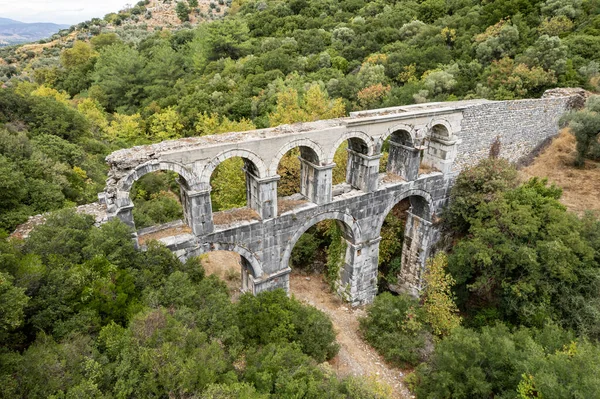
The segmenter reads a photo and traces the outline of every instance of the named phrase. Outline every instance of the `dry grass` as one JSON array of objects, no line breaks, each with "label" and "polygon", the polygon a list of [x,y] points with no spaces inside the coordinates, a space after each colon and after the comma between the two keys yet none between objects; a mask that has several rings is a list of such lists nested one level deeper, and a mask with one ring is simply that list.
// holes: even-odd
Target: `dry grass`
[{"label": "dry grass", "polygon": [[190,234],[193,232],[189,226],[184,224],[184,225],[172,228],[157,231],[157,232],[146,234],[138,237],[138,241],[140,245],[144,245],[146,243],[152,240],[158,240],[162,238],[174,236],[184,234]]},{"label": "dry grass", "polygon": [[207,275],[215,275],[226,284],[233,299],[236,299],[241,293],[241,260],[240,255],[234,252],[226,251],[214,251],[201,255],[201,261]]},{"label": "dry grass", "polygon": [[281,215],[282,213],[290,211],[294,209],[298,206],[306,203],[308,201],[304,200],[296,200],[284,199],[278,198],[277,206],[278,210],[278,215]]},{"label": "dry grass", "polygon": [[525,180],[535,176],[545,178],[563,189],[563,194],[561,201],[569,210],[581,214],[588,210],[600,212],[600,162],[587,161],[582,169],[573,166],[576,153],[576,138],[564,128],[557,138],[535,159],[533,163],[520,171],[520,177]]},{"label": "dry grass", "polygon": [[384,176],[382,177],[381,182],[384,183],[396,183],[401,182],[406,180],[401,176],[391,172],[386,172]]},{"label": "dry grass", "polygon": [[427,174],[434,172],[439,172],[439,170],[432,166],[424,163],[421,163],[420,165],[418,175]]},{"label": "dry grass", "polygon": [[237,222],[241,221],[260,220],[258,213],[254,210],[245,206],[244,208],[238,208],[225,211],[218,212],[213,214],[213,223],[216,225],[228,225]]}]

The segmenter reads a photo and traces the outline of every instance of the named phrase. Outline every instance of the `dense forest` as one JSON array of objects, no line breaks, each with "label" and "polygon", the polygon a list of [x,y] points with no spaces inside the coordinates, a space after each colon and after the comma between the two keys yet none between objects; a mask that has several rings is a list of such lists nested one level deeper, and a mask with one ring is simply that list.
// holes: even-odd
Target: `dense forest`
[{"label": "dense forest", "polygon": [[[187,136],[202,135],[342,116],[353,110],[419,102],[472,98],[507,99],[539,96],[547,87],[578,86],[594,90],[600,80],[600,4],[596,1],[556,1],[506,0],[490,2],[430,0],[424,1],[239,1],[232,2],[223,18],[193,27],[186,22],[173,30],[149,30],[126,22],[144,15],[145,0],[124,12],[88,21],[72,28],[73,41],[42,44],[38,52],[12,47],[0,49],[0,81],[5,82],[0,93],[0,117],[2,144],[0,167],[13,170],[19,189],[2,203],[0,227],[10,231],[30,215],[76,203],[87,203],[100,190],[104,166],[101,158],[113,149]],[[243,205],[235,193],[231,198],[213,198],[217,209]],[[22,144],[19,151],[12,151],[15,139]]]},{"label": "dense forest", "polygon": [[[178,2],[179,27],[152,30],[138,22],[151,19],[144,0],[126,11],[82,23],[37,47],[0,47],[0,362],[0,397],[104,398],[119,397],[244,398],[389,398],[388,389],[368,378],[338,378],[326,363],[338,353],[331,321],[323,313],[279,291],[232,300],[224,283],[206,275],[200,258],[182,263],[155,241],[144,251],[135,251],[128,228],[117,220],[95,228],[93,219],[63,208],[95,201],[106,180],[105,156],[116,149],[183,137],[223,133],[342,116],[351,111],[404,104],[474,98],[513,99],[538,96],[550,87],[577,86],[596,92],[600,87],[600,0],[426,0],[422,1],[238,0],[211,4],[211,20],[192,26],[197,1]],[[404,204],[389,214],[381,234],[380,293],[360,324],[363,337],[391,364],[413,371],[404,380],[418,398],[600,398],[600,223],[594,214],[574,215],[560,203],[561,190],[543,180],[520,181],[515,167],[493,156],[460,174],[439,225],[445,237],[425,276],[426,288],[420,300],[388,292],[400,269]],[[155,172],[138,181],[131,192],[137,228],[182,218],[175,175]],[[343,249],[337,224],[325,222],[303,234],[291,257],[293,267],[310,269],[313,259],[324,257],[322,270],[331,284],[337,277],[335,265]],[[583,110],[569,114],[561,121],[577,137],[576,167],[600,158],[600,100],[592,96]],[[221,164],[211,179],[213,207],[216,211],[245,206],[245,184],[239,158]],[[280,197],[297,193],[300,166],[292,153],[280,162]],[[25,241],[7,235],[31,215],[54,211]],[[344,181],[344,147],[335,158],[334,183]]]}]

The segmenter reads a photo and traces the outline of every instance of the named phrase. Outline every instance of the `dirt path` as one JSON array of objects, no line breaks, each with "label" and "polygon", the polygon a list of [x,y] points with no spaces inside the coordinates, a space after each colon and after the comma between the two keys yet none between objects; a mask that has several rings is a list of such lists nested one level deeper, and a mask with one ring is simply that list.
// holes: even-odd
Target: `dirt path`
[{"label": "dirt path", "polygon": [[340,345],[340,353],[329,363],[340,377],[351,375],[374,376],[381,382],[385,383],[391,387],[396,398],[414,398],[401,382],[405,373],[399,369],[386,365],[377,352],[363,341],[359,334],[359,317],[365,316],[365,310],[358,308],[352,308],[343,302],[337,297],[329,292],[328,286],[323,280],[322,275],[312,275],[308,277],[300,274],[292,274],[290,281],[290,287],[293,294],[296,298],[326,313],[331,319],[337,334],[337,340]]}]

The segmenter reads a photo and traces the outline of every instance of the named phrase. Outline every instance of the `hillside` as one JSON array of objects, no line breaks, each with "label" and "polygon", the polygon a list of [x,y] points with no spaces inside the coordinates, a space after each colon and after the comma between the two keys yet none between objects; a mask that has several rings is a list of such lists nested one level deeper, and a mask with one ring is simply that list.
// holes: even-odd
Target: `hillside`
[{"label": "hillside", "polygon": [[50,37],[62,29],[65,29],[69,27],[68,25],[61,25],[50,23],[25,23],[5,18],[0,18],[0,46],[7,46],[9,45],[36,41]]},{"label": "hillside", "polygon": [[549,182],[555,184],[563,190],[561,201],[569,210],[581,215],[588,211],[593,211],[600,215],[600,162],[590,160],[586,160],[584,167],[576,169],[573,165],[576,155],[576,138],[567,130],[563,130],[542,153],[537,156],[532,164],[520,171],[521,176],[525,179],[533,177],[547,178]]},{"label": "hillside", "polygon": [[[114,33],[126,41],[139,41],[155,32],[162,31],[178,31],[182,29],[190,29],[201,23],[222,18],[227,12],[232,0],[195,0],[180,2],[173,0],[141,0],[134,6],[128,6],[117,12],[107,14],[102,18],[95,18],[72,26],[48,24],[26,24],[8,19],[0,19],[0,83],[13,76],[31,80],[30,74],[41,64],[47,66],[58,65],[58,57],[62,51],[71,47],[77,41],[88,41],[92,38],[104,33]],[[178,13],[177,8],[178,3],[186,4],[186,8]],[[3,71],[2,65],[11,66]],[[24,33],[19,34],[15,32],[28,32],[29,37]],[[6,71],[10,71],[10,75]]]},{"label": "hillside", "polygon": [[[420,103],[478,99],[503,100],[534,98],[553,87],[581,87],[595,93],[600,90],[600,3],[595,0],[217,0],[146,0],[120,11],[77,24],[36,43],[0,47],[0,348],[0,397],[15,398],[294,398],[385,399],[399,398],[600,398],[600,219],[584,211],[599,208],[600,96],[590,96],[582,110],[566,115],[565,123],[578,139],[564,132],[522,172],[504,159],[493,156],[502,145],[519,146],[519,141],[493,144],[489,157],[457,176],[447,207],[430,222],[407,213],[426,209],[408,198],[399,202],[383,221],[379,240],[369,224],[348,245],[342,225],[326,219],[305,231],[300,213],[290,212],[288,219],[304,231],[290,252],[291,296],[280,290],[244,295],[239,290],[268,280],[286,286],[285,273],[247,277],[248,264],[235,254],[180,259],[154,238],[187,231],[182,205],[197,195],[171,171],[148,173],[128,187],[136,229],[140,229],[142,250],[132,241],[132,229],[117,218],[104,224],[103,205],[92,205],[108,182],[107,154],[124,148],[195,137],[301,123],[276,129],[291,136],[307,122],[342,117],[353,111]],[[249,212],[245,172],[256,172],[239,156],[222,161],[210,176],[210,203],[217,225]],[[302,152],[295,147],[282,157],[276,170],[279,212],[307,202],[300,194]],[[339,282],[348,276],[378,287],[377,298],[363,309],[351,309],[336,295],[349,293]],[[277,221],[271,219],[247,234],[262,234],[258,250],[226,239],[229,248],[276,262],[279,253],[265,229]],[[420,299],[388,292],[405,281],[406,260],[419,261]],[[342,143],[333,158],[333,184],[345,182],[349,151]],[[435,257],[422,266],[428,251],[403,251],[417,246],[411,231],[425,248],[434,237],[441,236]],[[186,248],[191,251],[226,247],[218,243]],[[389,161],[389,145],[382,144],[381,166]],[[518,121],[523,133],[541,124]],[[527,109],[531,118],[550,118],[552,111],[543,114]],[[119,184],[118,205],[127,203]],[[207,141],[219,143],[228,137],[211,136]],[[548,177],[558,188],[532,176]],[[166,230],[143,229],[168,223]],[[138,151],[152,160],[157,153]],[[450,115],[427,112],[437,119]],[[482,140],[475,131],[470,140]]]}]

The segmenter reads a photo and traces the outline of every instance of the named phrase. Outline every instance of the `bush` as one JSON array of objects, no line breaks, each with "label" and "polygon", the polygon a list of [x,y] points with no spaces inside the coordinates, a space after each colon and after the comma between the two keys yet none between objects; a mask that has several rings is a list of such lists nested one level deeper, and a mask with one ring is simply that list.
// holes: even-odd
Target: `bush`
[{"label": "bush", "polygon": [[313,231],[309,230],[299,238],[292,251],[290,259],[292,267],[302,269],[309,269],[315,260],[319,248],[322,242]]},{"label": "bush", "polygon": [[450,198],[450,205],[443,214],[444,221],[448,229],[459,236],[467,233],[475,216],[481,205],[491,201],[504,191],[517,186],[518,182],[516,169],[507,160],[499,158],[489,158],[481,161],[475,166],[464,170],[460,173],[451,191]]},{"label": "bush", "polygon": [[237,307],[239,328],[246,341],[254,345],[264,345],[274,342],[296,342],[304,353],[312,357],[319,362],[332,358],[337,352],[339,348],[335,341],[335,335],[331,322],[325,314],[315,308],[302,304],[294,298],[288,298],[283,290],[264,292],[256,296],[247,293],[241,297]]},{"label": "bush", "polygon": [[135,201],[135,206],[133,210],[134,219],[137,227],[139,229],[159,224],[163,224],[171,221],[178,220],[183,218],[183,211],[182,206],[172,192],[162,192],[154,195],[150,200],[141,200]]},{"label": "bush", "polygon": [[535,178],[515,189],[507,191],[490,202],[483,202],[478,206],[469,235],[460,241],[454,248],[449,260],[448,269],[456,281],[459,306],[471,316],[476,316],[481,309],[487,315],[496,313],[502,320],[517,325],[540,327],[548,320],[552,320],[566,328],[572,328],[590,337],[600,337],[600,294],[597,288],[600,284],[600,266],[595,258],[595,244],[593,238],[594,224],[588,222],[585,226],[575,215],[569,214],[559,200],[562,191],[554,186],[548,186],[546,181]]},{"label": "bush", "polygon": [[414,366],[426,359],[428,342],[431,338],[423,322],[423,315],[417,301],[407,295],[392,296],[388,291],[377,296],[372,305],[368,307],[366,317],[360,320],[360,328],[366,340],[389,362],[400,367],[407,367]]},{"label": "bush", "polygon": [[577,157],[575,162],[577,166],[583,166],[585,159],[600,160],[600,144],[598,140],[600,136],[600,96],[592,96],[587,101],[584,109],[574,112],[569,113],[562,118],[562,123],[567,124],[577,139]]},{"label": "bush", "polygon": [[541,330],[518,329],[512,333],[506,326],[501,324],[491,327],[483,327],[480,332],[460,327],[436,346],[430,362],[419,366],[416,371],[417,397],[430,398],[514,398],[517,392],[521,394],[520,398],[542,397],[547,398],[590,398],[600,396],[600,349],[585,341],[574,341],[572,335],[553,326],[547,326]]}]

